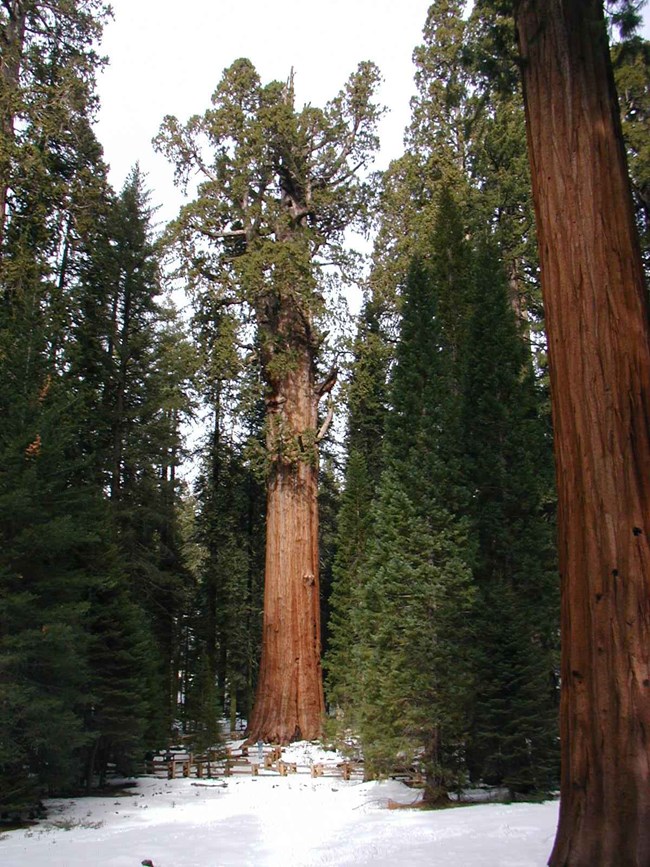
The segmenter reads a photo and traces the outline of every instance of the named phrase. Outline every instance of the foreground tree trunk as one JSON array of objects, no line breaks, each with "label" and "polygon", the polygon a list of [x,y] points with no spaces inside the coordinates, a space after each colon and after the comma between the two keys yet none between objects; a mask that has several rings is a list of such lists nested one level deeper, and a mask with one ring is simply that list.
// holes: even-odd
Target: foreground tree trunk
[{"label": "foreground tree trunk", "polygon": [[650,546],[650,341],[647,304],[601,3],[596,0],[522,0],[515,8],[522,61],[529,150],[536,211],[550,361],[559,505],[559,550],[562,579],[562,687],[561,710],[562,768],[560,821],[550,864],[554,867],[647,867],[650,863]]}]

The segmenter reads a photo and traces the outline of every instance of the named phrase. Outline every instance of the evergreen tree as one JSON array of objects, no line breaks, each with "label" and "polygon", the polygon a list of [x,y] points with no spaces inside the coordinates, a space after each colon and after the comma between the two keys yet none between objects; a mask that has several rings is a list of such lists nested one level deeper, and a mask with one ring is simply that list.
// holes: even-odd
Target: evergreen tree
[{"label": "evergreen tree", "polygon": [[237,448],[222,439],[218,444],[214,443],[206,461],[208,472],[200,478],[197,493],[200,507],[197,526],[197,537],[204,551],[199,580],[197,634],[199,654],[205,657],[204,665],[211,671],[221,714],[228,713],[234,726],[239,712],[245,719],[251,710],[259,650],[259,636],[261,605],[261,577],[263,573],[263,489]]},{"label": "evergreen tree", "polygon": [[347,724],[354,724],[358,716],[356,707],[360,686],[360,672],[356,655],[359,649],[362,632],[357,613],[360,573],[367,555],[367,546],[370,523],[370,507],[375,492],[367,470],[367,464],[363,455],[357,450],[350,452],[347,464],[344,490],[341,497],[341,505],[338,516],[337,551],[333,566],[332,591],[329,600],[329,647],[324,662],[328,703],[336,708]]},{"label": "evergreen tree", "polygon": [[552,505],[553,486],[550,436],[540,410],[540,401],[528,350],[519,333],[514,312],[509,304],[506,281],[493,245],[484,243],[478,253],[475,271],[472,312],[468,328],[463,388],[463,435],[465,484],[470,493],[468,513],[475,545],[474,578],[478,593],[475,612],[476,694],[468,756],[473,775],[492,783],[507,784],[513,792],[527,793],[551,788],[557,780],[557,702],[554,675],[557,665],[558,590],[553,541]]},{"label": "evergreen tree", "polygon": [[88,458],[75,421],[81,395],[68,378],[71,319],[75,311],[74,293],[94,238],[101,235],[107,187],[100,149],[91,129],[94,77],[99,61],[91,46],[101,30],[103,7],[98,3],[28,3],[15,0],[0,9],[0,38],[3,48],[0,76],[0,356],[0,453],[2,457],[0,541],[0,684],[3,733],[2,803],[23,803],[37,793],[59,791],[79,783],[83,770],[83,753],[91,738],[85,728],[90,706],[88,650],[89,595],[111,568],[106,552],[110,543],[109,522],[101,487],[91,483]]},{"label": "evergreen tree", "polygon": [[130,597],[124,575],[113,575],[93,587],[87,623],[87,654],[89,670],[89,705],[86,710],[85,726],[92,741],[86,751],[86,784],[89,789],[97,779],[100,786],[104,784],[109,764],[114,764],[119,773],[132,774],[139,767],[137,762],[145,753],[145,735],[152,736],[150,721],[157,711],[153,704],[159,697],[155,688],[155,674],[154,657],[151,650],[151,633],[142,612]]},{"label": "evergreen tree", "polygon": [[[14,610],[0,629],[0,653],[5,710],[9,715],[6,757],[18,781],[25,773],[38,791],[55,791],[103,776],[108,762],[117,761],[123,768],[141,750],[141,732],[153,722],[151,659],[159,652],[151,638],[153,617],[142,616],[143,596],[133,591],[142,547],[123,545],[127,533],[146,515],[155,515],[156,529],[145,536],[158,564],[166,557],[165,522],[174,521],[169,509],[162,508],[164,487],[160,468],[170,462],[167,410],[170,376],[159,368],[165,337],[154,320],[150,265],[130,259],[111,215],[119,210],[121,234],[147,219],[115,202],[107,183],[100,149],[89,126],[90,106],[72,101],[76,113],[67,118],[76,136],[50,139],[37,176],[23,178],[8,201],[1,275],[4,292],[0,315],[0,343],[3,347],[0,398],[5,417],[1,432],[3,517],[0,592],[8,611]],[[116,453],[129,456],[131,478],[145,480],[158,499],[143,503],[127,523],[113,483]],[[133,274],[141,274],[140,293],[147,295],[143,324],[146,340],[116,333],[117,317],[127,318],[120,302],[133,290]],[[131,409],[117,398],[120,366],[114,359],[128,343],[130,384],[122,389],[140,409],[126,446],[124,424]],[[168,674],[161,672],[158,688],[169,696]],[[26,564],[24,546],[31,539],[32,554]],[[171,437],[178,438],[178,412]],[[154,262],[150,248],[144,256]]]},{"label": "evergreen tree", "polygon": [[324,706],[320,660],[320,610],[317,499],[318,444],[327,430],[318,423],[318,402],[335,384],[331,375],[318,383],[318,364],[323,339],[318,327],[325,309],[318,271],[325,254],[341,264],[344,229],[367,218],[373,191],[372,179],[360,179],[359,172],[368,167],[377,145],[376,124],[380,113],[372,100],[379,76],[373,64],[362,63],[340,92],[325,108],[295,108],[293,82],[262,84],[251,62],[241,58],[225,71],[208,111],[183,126],[174,118],[167,118],[156,142],[175,164],[180,181],[196,170],[202,176],[196,199],[183,209],[173,229],[192,281],[202,287],[207,282],[223,307],[239,306],[251,315],[257,334],[257,345],[266,392],[266,439],[268,478],[264,637],[257,702],[250,721],[250,737],[286,742],[296,737],[314,737],[320,733]]},{"label": "evergreen tree", "polygon": [[196,485],[197,511],[195,538],[201,550],[201,561],[196,570],[197,592],[195,603],[195,653],[204,656],[216,691],[218,712],[229,716],[233,728],[239,716],[247,718],[251,709],[259,662],[265,507],[263,476],[265,462],[262,449],[264,406],[260,398],[259,369],[252,346],[246,365],[238,352],[235,339],[237,321],[212,296],[201,293],[195,299],[193,326],[201,363],[198,379],[202,398],[212,414],[211,431],[203,447],[202,470]]},{"label": "evergreen tree", "polygon": [[355,618],[355,597],[361,568],[366,556],[371,506],[383,466],[383,440],[387,407],[387,383],[390,348],[381,321],[381,305],[373,298],[367,298],[361,312],[356,336],[349,384],[346,392],[348,413],[347,452],[344,486],[338,514],[327,627],[329,643],[324,662],[328,700],[349,725],[354,719],[359,673],[352,657],[361,638],[359,621]]},{"label": "evergreen tree", "polygon": [[[7,0],[0,8],[0,252],[4,259],[8,227],[12,225],[14,238],[24,233],[21,227],[31,217],[27,202],[35,192],[41,200],[47,195],[51,204],[63,203],[76,186],[75,162],[80,140],[88,135],[88,112],[95,107],[94,85],[96,73],[103,62],[94,50],[110,9],[100,0]],[[66,232],[72,225],[64,218],[58,225],[58,231]],[[57,220],[48,224],[46,235],[57,233]],[[43,243],[41,252],[53,253],[55,249]],[[52,213],[41,209],[40,216]],[[86,178],[92,185],[92,175]]]},{"label": "evergreen tree", "polygon": [[191,749],[201,752],[216,748],[222,741],[220,721],[223,709],[223,702],[219,697],[213,668],[207,654],[203,651],[193,663],[192,670],[187,681],[185,701],[183,710],[186,729],[190,737],[189,744]]},{"label": "evergreen tree", "polygon": [[382,477],[373,515],[372,534],[356,600],[360,607],[361,644],[354,650],[358,669],[359,730],[368,774],[387,774],[396,768],[420,764],[426,775],[425,800],[431,804],[446,800],[448,791],[464,779],[462,755],[467,727],[471,676],[468,661],[469,639],[467,625],[472,603],[471,572],[462,554],[467,550],[466,532],[444,506],[429,507],[425,515],[408,494],[408,482],[388,468]]},{"label": "evergreen tree", "polygon": [[334,564],[337,548],[337,516],[340,506],[340,489],[335,456],[323,450],[319,471],[319,561],[321,601],[321,616],[322,630],[321,637],[323,657],[327,655],[330,638],[329,626]]},{"label": "evergreen tree", "polygon": [[137,167],[127,180],[116,209],[119,225],[116,237],[116,279],[110,292],[109,376],[103,398],[110,420],[110,462],[108,473],[117,536],[131,582],[133,598],[145,612],[158,658],[159,674],[158,706],[163,727],[169,729],[175,716],[175,702],[173,663],[179,623],[186,600],[184,586],[186,578],[181,556],[176,511],[179,492],[175,469],[180,460],[179,425],[191,410],[186,393],[192,378],[192,354],[170,310],[164,310],[158,301],[161,291],[158,265],[151,235],[151,211],[141,175]]},{"label": "evergreen tree", "polygon": [[[534,781],[523,770],[531,755],[528,745],[507,768],[502,758],[490,779],[503,781],[504,769],[512,789],[524,792],[553,779],[554,654],[556,631],[554,568],[548,539],[552,529],[553,495],[545,421],[539,415],[545,396],[535,386],[528,339],[540,320],[529,186],[525,169],[522,102],[513,85],[516,66],[508,41],[513,31],[512,17],[497,4],[483,3],[468,25],[451,13],[449,3],[434,3],[428,13],[423,44],[415,52],[418,94],[413,102],[413,120],[409,131],[410,153],[391,167],[385,187],[379,254],[373,280],[386,296],[415,251],[429,261],[435,290],[435,319],[440,349],[433,349],[439,382],[435,413],[437,476],[434,487],[453,519],[461,522],[468,539],[463,560],[472,571],[477,594],[473,618],[474,642],[472,665],[477,676],[477,707],[493,701],[504,716],[520,714],[530,728],[527,738],[535,744],[542,767]],[[508,349],[485,351],[479,325],[483,304],[504,289],[503,278],[476,249],[488,228],[508,269],[509,303],[519,322],[503,326],[509,314],[501,308],[502,324],[494,328]],[[505,745],[506,729],[487,720],[483,735],[480,711],[475,710],[472,737],[465,742],[473,775],[487,774],[485,758],[519,750]],[[512,625],[508,648],[497,646],[492,621],[483,628],[481,618],[489,618],[495,599],[502,599]],[[498,567],[493,550],[496,514],[505,522],[500,532],[514,544]],[[493,450],[496,471],[504,461],[515,478],[498,482],[482,465],[481,449]],[[411,416],[416,388],[412,383],[397,400],[388,424],[400,424],[399,399],[404,400],[404,415]],[[548,592],[542,605],[521,576],[528,570]],[[529,666],[517,689],[509,688],[509,664]],[[489,659],[503,650],[504,658],[486,681],[480,679]],[[502,431],[500,437],[486,436],[483,446],[476,425],[480,422],[487,430]],[[504,434],[503,417],[509,417],[518,446]],[[515,403],[530,421],[516,423]],[[508,388],[499,388],[499,376],[511,379]],[[503,352],[511,356],[499,374]],[[403,241],[390,241],[397,228]],[[537,353],[538,373],[545,358]],[[527,690],[526,677],[537,685]],[[485,749],[478,762],[478,743]],[[480,420],[474,411],[475,404],[481,407]],[[414,434],[406,430],[404,443]],[[487,731],[496,733],[490,744]],[[532,346],[541,343],[533,334]]]},{"label": "evergreen tree", "polygon": [[354,346],[350,381],[347,390],[348,425],[347,446],[348,454],[356,453],[363,456],[371,479],[375,484],[380,477],[382,469],[382,443],[384,434],[388,399],[388,370],[394,348],[390,342],[385,321],[386,304],[373,293],[366,299],[360,315]]},{"label": "evergreen tree", "polygon": [[409,271],[395,370],[391,385],[391,411],[387,419],[384,465],[373,512],[373,521],[356,597],[361,607],[361,644],[356,652],[362,689],[359,714],[364,753],[371,769],[383,773],[400,761],[409,763],[421,752],[427,776],[426,798],[433,802],[445,798],[449,786],[457,782],[462,771],[457,757],[465,736],[470,684],[468,617],[472,607],[470,548],[466,522],[456,517],[445,502],[440,434],[446,402],[441,397],[449,382],[444,369],[452,360],[438,320],[435,286],[431,271],[416,260]]},{"label": "evergreen tree", "polygon": [[[0,590],[2,601],[0,623],[0,710],[3,739],[1,799],[3,807],[24,805],[43,793],[68,789],[79,782],[82,771],[81,755],[88,738],[84,731],[84,720],[89,708],[88,636],[85,629],[89,589],[105,571],[104,528],[108,522],[105,504],[97,490],[79,485],[74,428],[68,421],[69,402],[59,383],[52,383],[21,425],[10,416],[2,426],[3,471],[0,480]],[[29,436],[29,428],[39,432]]]}]

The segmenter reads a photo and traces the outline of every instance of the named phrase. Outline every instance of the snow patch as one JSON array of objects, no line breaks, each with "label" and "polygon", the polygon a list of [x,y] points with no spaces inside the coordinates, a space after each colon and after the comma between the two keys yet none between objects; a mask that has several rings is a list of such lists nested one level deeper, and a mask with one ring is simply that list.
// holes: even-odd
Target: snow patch
[{"label": "snow patch", "polygon": [[[394,867],[398,864],[419,865],[446,864],[452,867],[543,867],[552,846],[557,816],[557,802],[538,804],[485,804],[434,811],[386,808],[414,803],[418,794],[397,781],[373,782],[344,781],[335,777],[313,778],[306,773],[288,776],[236,776],[198,782],[191,779],[162,780],[141,778],[129,795],[52,800],[47,802],[48,818],[28,829],[7,832],[0,835],[0,863],[5,867],[88,867],[137,867],[147,858],[157,867],[341,867]],[[342,761],[344,757],[305,741],[284,749],[283,760],[301,765]]]}]

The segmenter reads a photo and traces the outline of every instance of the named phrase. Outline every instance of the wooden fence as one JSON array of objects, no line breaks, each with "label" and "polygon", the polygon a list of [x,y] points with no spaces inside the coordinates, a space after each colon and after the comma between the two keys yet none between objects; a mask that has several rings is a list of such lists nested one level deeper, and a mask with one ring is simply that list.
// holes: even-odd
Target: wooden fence
[{"label": "wooden fence", "polygon": [[332,762],[311,762],[307,764],[283,760],[283,747],[265,745],[262,749],[242,747],[238,749],[212,750],[199,754],[177,750],[173,750],[153,756],[145,761],[145,774],[172,779],[183,777],[194,777],[198,779],[233,776],[234,774],[286,776],[294,774],[309,774],[313,777],[331,776],[347,780],[363,778],[363,763],[350,761]]}]

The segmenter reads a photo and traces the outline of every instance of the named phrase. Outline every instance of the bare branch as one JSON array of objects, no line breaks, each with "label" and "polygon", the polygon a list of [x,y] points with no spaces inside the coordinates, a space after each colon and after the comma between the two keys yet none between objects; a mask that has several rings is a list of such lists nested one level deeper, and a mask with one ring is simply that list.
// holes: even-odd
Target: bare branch
[{"label": "bare branch", "polygon": [[330,426],[334,415],[334,403],[330,395],[328,402],[328,408],[326,416],[320,429],[317,434],[315,441],[317,444],[322,441]]},{"label": "bare branch", "polygon": [[240,237],[245,237],[247,233],[245,229],[225,230],[220,232],[216,232],[190,221],[189,225],[191,229],[213,240],[219,240],[227,238]]},{"label": "bare branch", "polygon": [[337,367],[333,367],[329,372],[327,376],[323,382],[316,386],[316,394],[318,395],[319,401],[325,394],[329,394],[332,390],[337,381],[339,371]]}]

